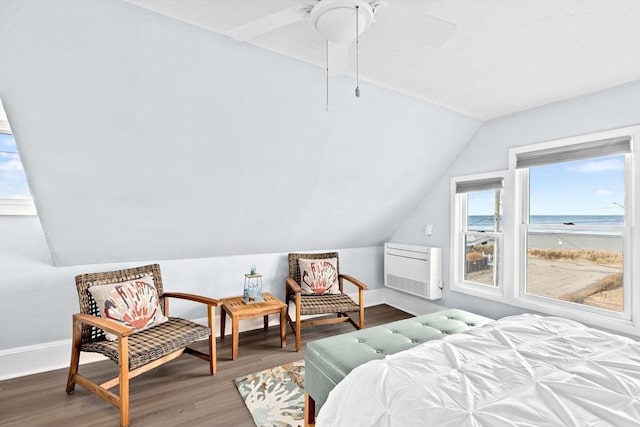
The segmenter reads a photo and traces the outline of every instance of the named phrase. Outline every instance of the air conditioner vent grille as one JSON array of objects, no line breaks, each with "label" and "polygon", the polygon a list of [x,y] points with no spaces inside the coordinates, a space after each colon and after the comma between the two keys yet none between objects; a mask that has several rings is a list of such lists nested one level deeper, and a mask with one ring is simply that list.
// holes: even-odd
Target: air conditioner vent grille
[{"label": "air conditioner vent grille", "polygon": [[428,295],[428,284],[424,282],[418,281],[403,277],[391,274],[387,274],[387,287],[393,288],[407,292],[424,297],[424,296]]}]

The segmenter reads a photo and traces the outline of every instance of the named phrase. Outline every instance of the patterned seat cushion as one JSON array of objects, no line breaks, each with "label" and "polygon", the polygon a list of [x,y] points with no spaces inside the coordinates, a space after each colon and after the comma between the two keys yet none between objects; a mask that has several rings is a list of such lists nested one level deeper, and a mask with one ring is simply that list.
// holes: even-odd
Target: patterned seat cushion
[{"label": "patterned seat cushion", "polygon": [[[333,313],[356,312],[360,310],[359,305],[354,302],[347,294],[327,294],[323,295],[301,295],[301,315],[320,314]],[[292,295],[290,299],[295,300],[295,295]]]},{"label": "patterned seat cushion", "polygon": [[[203,339],[207,339],[211,335],[211,331],[208,327],[180,318],[170,318],[166,322],[135,333],[128,337],[129,351],[129,369],[132,370]],[[82,344],[82,351],[101,353],[118,364],[118,342],[103,340]]]}]

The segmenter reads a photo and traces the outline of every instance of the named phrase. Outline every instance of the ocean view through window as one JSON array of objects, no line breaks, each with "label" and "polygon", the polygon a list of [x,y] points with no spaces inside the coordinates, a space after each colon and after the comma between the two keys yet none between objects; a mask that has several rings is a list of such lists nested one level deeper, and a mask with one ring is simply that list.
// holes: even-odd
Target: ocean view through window
[{"label": "ocean view through window", "polygon": [[[497,287],[498,283],[500,240],[502,229],[502,188],[474,191],[466,191],[466,202],[467,218],[463,233],[465,250],[464,281],[490,286]],[[470,215],[477,212],[492,213],[488,215]]]},{"label": "ocean view through window", "polygon": [[502,216],[504,179],[500,174],[462,177],[453,181],[454,196],[452,209],[456,213],[455,218],[453,236],[456,256],[454,257],[455,267],[455,285],[482,293],[486,292],[500,294],[502,290],[502,265],[503,231]]},{"label": "ocean view through window", "polygon": [[[569,161],[532,166],[527,169],[529,186],[528,193],[529,212],[523,224],[526,241],[525,291],[527,295],[554,299],[619,312],[624,312],[623,268],[624,264],[624,239],[625,163],[624,153],[612,156],[601,156]],[[553,212],[553,215],[536,215],[531,212]],[[598,213],[580,215],[576,212],[594,212]],[[567,212],[563,216],[557,212]],[[617,216],[608,212],[618,212]]]},{"label": "ocean view through window", "polygon": [[625,275],[631,268],[626,268],[629,215],[630,210],[625,208],[630,200],[626,185],[631,182],[632,138],[623,136],[564,145],[560,144],[541,149],[523,150],[515,155],[517,188],[520,197],[516,204],[522,208],[518,212],[517,230],[519,241],[518,245],[520,297],[554,304],[577,310],[583,307],[596,313],[610,313],[630,318],[629,283]]},{"label": "ocean view through window", "polygon": [[[624,226],[624,215],[531,215],[529,224],[548,227],[531,229],[527,236],[527,290],[529,294],[599,307],[619,312],[623,312],[623,234],[621,230],[610,230],[608,226]],[[489,215],[469,215],[469,222],[475,230],[491,231],[494,227],[494,217]],[[573,226],[584,227],[594,226],[598,228],[573,230]],[[489,279],[476,278],[480,282],[485,282]],[[560,224],[563,228],[553,228]]]},{"label": "ocean view through window", "polygon": [[[624,215],[537,215],[530,215],[530,224],[561,224],[566,223],[600,225],[624,225]],[[478,230],[491,231],[494,227],[494,219],[493,215],[468,215],[468,221],[469,227]],[[499,222],[502,228],[503,219],[500,215]]]},{"label": "ocean view through window", "polygon": [[568,318],[616,331],[640,336],[640,178],[640,125],[526,145],[515,145],[509,149],[509,169],[450,178],[450,290],[516,307],[524,312],[531,311]]}]

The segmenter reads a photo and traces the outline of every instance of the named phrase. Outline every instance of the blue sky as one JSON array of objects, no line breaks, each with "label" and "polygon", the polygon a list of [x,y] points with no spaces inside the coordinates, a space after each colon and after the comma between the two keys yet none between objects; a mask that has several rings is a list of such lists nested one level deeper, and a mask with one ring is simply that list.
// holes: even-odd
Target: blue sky
[{"label": "blue sky", "polygon": [[530,169],[530,203],[532,215],[621,215],[625,213],[620,205],[624,205],[624,155],[611,156],[535,167]]},{"label": "blue sky", "polygon": [[[534,167],[530,169],[530,197],[531,215],[623,215],[624,195],[624,155],[616,155]],[[493,213],[494,200],[493,191],[473,193],[468,201],[469,207],[469,215],[489,215]]]},{"label": "blue sky", "polygon": [[30,192],[27,183],[22,164],[17,153],[16,145],[12,135],[0,133],[0,198],[7,199],[27,199],[31,198]]}]

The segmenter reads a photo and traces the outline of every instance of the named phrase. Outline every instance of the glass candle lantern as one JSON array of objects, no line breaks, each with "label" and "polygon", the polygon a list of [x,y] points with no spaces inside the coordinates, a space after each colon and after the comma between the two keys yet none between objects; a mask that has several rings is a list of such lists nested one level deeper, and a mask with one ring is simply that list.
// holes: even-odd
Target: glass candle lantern
[{"label": "glass candle lantern", "polygon": [[263,298],[262,279],[262,274],[258,273],[250,273],[245,275],[243,298],[244,303],[254,303],[261,302],[265,299]]}]

